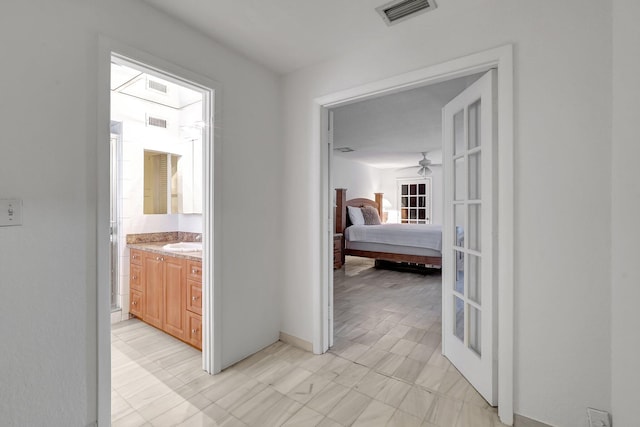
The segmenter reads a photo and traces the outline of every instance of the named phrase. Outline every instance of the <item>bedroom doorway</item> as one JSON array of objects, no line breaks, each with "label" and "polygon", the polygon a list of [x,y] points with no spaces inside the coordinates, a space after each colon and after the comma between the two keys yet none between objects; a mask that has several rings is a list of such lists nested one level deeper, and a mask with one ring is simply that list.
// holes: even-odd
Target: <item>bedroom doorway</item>
[{"label": "bedroom doorway", "polygon": [[[332,303],[333,291],[333,247],[335,239],[333,234],[335,197],[331,180],[331,171],[333,150],[331,109],[370,98],[428,85],[487,71],[493,68],[498,69],[496,80],[499,102],[496,109],[498,124],[496,128],[498,152],[496,172],[500,174],[501,180],[495,183],[496,209],[493,217],[485,220],[495,222],[499,238],[495,248],[496,258],[494,284],[498,293],[491,299],[498,303],[493,306],[494,315],[499,316],[500,322],[494,325],[495,331],[493,346],[500,342],[499,352],[493,355],[492,361],[497,367],[498,410],[501,421],[510,425],[513,420],[512,372],[513,354],[512,320],[513,316],[513,260],[512,256],[513,240],[513,196],[512,179],[513,169],[512,72],[512,46],[505,46],[407,74],[324,97],[316,100],[317,112],[320,118],[318,130],[319,142],[331,148],[323,151],[322,163],[324,195],[322,205],[330,221],[322,224],[323,263],[325,275],[322,288],[317,296],[317,301],[321,306],[317,339],[314,343],[314,350],[326,351],[333,337],[331,331],[335,323]],[[471,304],[463,305],[463,323],[466,327],[463,340],[467,346],[472,334],[468,334],[469,325],[473,326],[475,321],[469,321]],[[453,304],[449,305],[444,297],[442,303],[443,313],[456,313]]]},{"label": "bedroom doorway", "polygon": [[[99,91],[99,116],[112,124],[108,146],[103,126],[99,126],[97,153],[99,171],[97,232],[98,296],[98,415],[100,424],[108,425],[125,414],[117,411],[132,405],[138,393],[134,390],[143,373],[149,390],[148,398],[159,397],[150,390],[163,388],[162,376],[177,363],[186,365],[184,375],[207,375],[219,372],[221,363],[220,330],[220,259],[219,239],[214,238],[220,233],[220,169],[219,149],[214,131],[216,82],[153,56],[105,38],[100,40]],[[134,368],[162,358],[168,362],[157,376],[143,368]],[[147,403],[138,399],[137,406]]]}]

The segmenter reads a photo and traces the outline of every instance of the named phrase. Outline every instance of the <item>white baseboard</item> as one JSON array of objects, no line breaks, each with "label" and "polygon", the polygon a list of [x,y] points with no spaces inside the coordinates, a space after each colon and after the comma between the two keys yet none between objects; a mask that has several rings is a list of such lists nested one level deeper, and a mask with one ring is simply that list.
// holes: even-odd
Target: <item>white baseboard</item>
[{"label": "white baseboard", "polygon": [[290,335],[280,331],[279,339],[283,342],[299,348],[306,351],[311,352],[313,351],[313,347],[312,343],[296,337]]},{"label": "white baseboard", "polygon": [[552,427],[552,426],[523,416],[518,414],[514,414],[514,422],[513,426],[516,427]]}]

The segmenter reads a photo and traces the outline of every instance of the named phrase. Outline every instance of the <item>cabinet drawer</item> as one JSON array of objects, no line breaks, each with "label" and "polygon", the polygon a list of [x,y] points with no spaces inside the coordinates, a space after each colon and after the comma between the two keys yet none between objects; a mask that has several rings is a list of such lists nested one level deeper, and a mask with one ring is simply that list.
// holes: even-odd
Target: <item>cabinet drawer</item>
[{"label": "cabinet drawer", "polygon": [[142,265],[143,253],[142,251],[138,250],[131,249],[130,254],[130,262],[131,264]]},{"label": "cabinet drawer", "polygon": [[139,291],[143,291],[142,278],[142,267],[135,264],[131,264],[130,269],[130,289],[134,289]]},{"label": "cabinet drawer", "polygon": [[199,261],[195,261],[187,260],[187,279],[190,280],[202,282],[202,263]]},{"label": "cabinet drawer", "polygon": [[134,315],[140,318],[144,317],[143,316],[143,293],[135,290],[130,290],[130,314]]},{"label": "cabinet drawer", "polygon": [[196,314],[202,315],[202,287],[201,282],[197,282],[192,280],[187,280],[187,300],[186,302],[188,310]]},{"label": "cabinet drawer", "polygon": [[202,325],[201,316],[187,311],[187,324],[188,328],[186,332],[186,341],[191,344],[195,347],[201,350],[202,348]]}]

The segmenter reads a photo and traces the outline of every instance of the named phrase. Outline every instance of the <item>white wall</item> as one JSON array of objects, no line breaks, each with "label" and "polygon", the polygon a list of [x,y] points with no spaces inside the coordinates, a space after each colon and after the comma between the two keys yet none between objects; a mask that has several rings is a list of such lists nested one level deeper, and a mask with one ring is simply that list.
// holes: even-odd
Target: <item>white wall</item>
[{"label": "white wall", "polygon": [[0,144],[0,197],[18,197],[24,199],[24,226],[0,229],[0,338],[3,346],[0,367],[0,412],[3,425],[16,426],[56,425],[85,426],[96,421],[97,320],[96,315],[96,160],[98,93],[98,34],[103,34],[215,80],[222,88],[218,98],[223,115],[215,122],[222,142],[222,229],[222,271],[223,287],[222,320],[223,366],[237,360],[278,339],[280,325],[278,288],[280,279],[279,250],[273,249],[280,236],[279,185],[281,181],[280,78],[140,2],[83,0],[5,0],[0,15],[0,51],[6,60],[0,81],[0,124],[4,132]]},{"label": "white wall", "polygon": [[381,185],[381,170],[377,168],[372,167],[360,162],[350,160],[334,154],[332,166],[333,184],[334,188],[347,188],[347,199],[362,198],[374,199],[374,193],[380,191]]},{"label": "white wall", "polygon": [[640,111],[638,100],[640,96],[640,57],[637,50],[640,45],[640,3],[633,0],[614,0],[613,5],[613,127],[611,199],[612,206],[612,387],[613,422],[615,426],[632,426],[638,424],[638,411],[640,375],[638,364],[640,349],[640,335],[638,331],[638,308],[637,303],[640,299],[640,271],[637,267],[638,261],[638,243],[640,239],[640,229],[638,225],[638,213],[640,209],[640,171],[638,164],[640,153],[637,124]]},{"label": "white wall", "polygon": [[610,410],[610,261],[610,210],[607,203],[611,182],[610,158],[611,94],[611,4],[594,0],[567,0],[546,8],[537,3],[509,0],[461,1],[443,2],[429,17],[428,25],[415,26],[413,41],[394,42],[391,27],[389,40],[379,40],[371,48],[286,75],[284,82],[285,146],[284,211],[297,211],[297,215],[283,217],[281,253],[284,267],[282,293],[283,308],[282,331],[312,341],[312,289],[320,287],[320,147],[305,143],[311,136],[313,98],[508,43],[515,44],[515,316],[515,412],[556,426],[584,426],[586,406]]}]

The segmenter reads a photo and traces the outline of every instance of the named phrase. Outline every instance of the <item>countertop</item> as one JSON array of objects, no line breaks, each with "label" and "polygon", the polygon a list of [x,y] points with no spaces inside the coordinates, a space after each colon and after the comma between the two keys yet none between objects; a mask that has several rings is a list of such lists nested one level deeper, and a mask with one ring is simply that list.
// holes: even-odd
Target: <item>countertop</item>
[{"label": "countertop", "polygon": [[179,252],[169,251],[162,248],[165,244],[174,243],[179,243],[176,241],[167,241],[165,242],[132,243],[127,244],[127,248],[146,251],[165,255],[170,256],[177,258],[181,258],[196,261],[202,261],[202,251],[186,252]]}]

